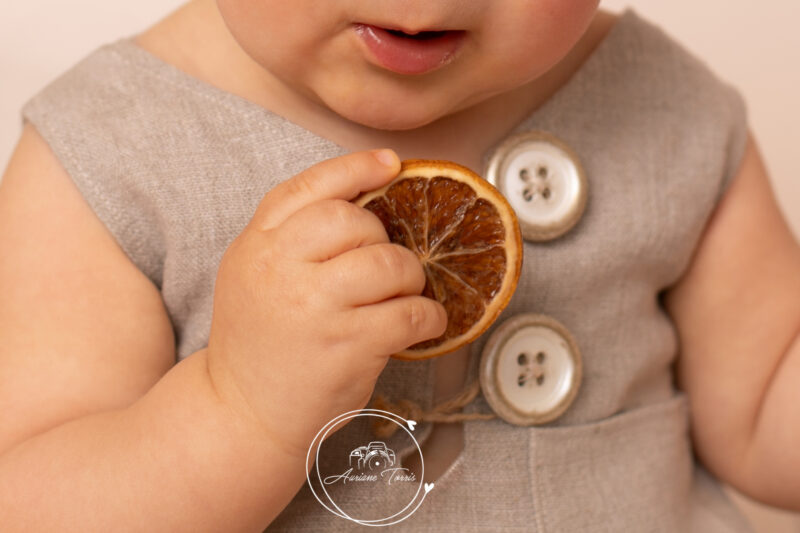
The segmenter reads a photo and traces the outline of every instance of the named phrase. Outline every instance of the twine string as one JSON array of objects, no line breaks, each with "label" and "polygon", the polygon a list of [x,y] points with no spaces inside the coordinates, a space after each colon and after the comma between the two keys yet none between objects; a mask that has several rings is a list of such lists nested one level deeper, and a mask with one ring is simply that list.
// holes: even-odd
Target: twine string
[{"label": "twine string", "polygon": [[[391,403],[382,395],[377,395],[369,407],[391,412],[407,420],[449,423],[470,420],[489,420],[497,417],[492,413],[464,413],[458,411],[473,400],[480,390],[480,383],[478,378],[465,386],[459,393],[435,406],[430,411],[425,411],[414,401],[406,399],[401,399],[395,403]],[[371,429],[374,435],[379,438],[388,438],[395,433],[399,426],[393,421],[377,417],[373,417]]]}]

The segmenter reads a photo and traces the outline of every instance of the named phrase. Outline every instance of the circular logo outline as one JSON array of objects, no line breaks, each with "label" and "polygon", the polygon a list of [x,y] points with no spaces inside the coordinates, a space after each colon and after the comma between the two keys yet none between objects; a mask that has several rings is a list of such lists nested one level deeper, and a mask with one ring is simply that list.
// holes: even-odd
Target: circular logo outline
[{"label": "circular logo outline", "polygon": [[[340,508],[329,494],[325,488],[318,467],[316,469],[318,478],[322,489],[325,495],[341,514],[342,518],[347,518],[363,525],[371,525],[370,522],[378,522],[393,518],[410,507],[416,499],[423,487],[424,473],[424,462],[421,474],[420,484],[412,500],[402,509],[393,515],[382,519],[374,520],[361,520],[351,517]],[[397,423],[397,421],[388,417],[382,415],[367,413],[358,413],[354,415],[343,417],[349,413],[345,413],[344,415],[340,415],[326,425],[328,429],[322,437],[320,444],[331,430],[336,422],[347,419],[348,420],[360,416],[374,416],[392,421],[392,422]],[[406,429],[405,425],[398,423],[399,426],[406,431],[415,443],[420,453],[420,457],[422,458],[421,450],[414,436]],[[405,420],[393,413],[388,413],[393,416],[396,416],[407,423]],[[318,461],[319,449],[317,446],[316,461]],[[375,524],[378,525],[392,525],[390,524]],[[419,503],[413,512],[419,507]]]},{"label": "circular logo outline", "polygon": [[[347,411],[337,416],[320,429],[310,444],[306,460],[307,481],[313,495],[324,508],[335,515],[366,526],[381,527],[396,524],[411,516],[420,506],[431,489],[425,488],[424,477],[424,460],[421,449],[417,440],[408,428],[409,421],[392,412],[376,409],[364,409]],[[412,500],[402,509],[390,517],[372,520],[361,520],[351,517],[340,508],[326,490],[318,466],[319,452],[322,443],[333,428],[340,421],[353,419],[360,416],[369,416],[387,419],[401,427],[412,439],[420,455],[421,469],[420,484]],[[337,511],[332,510],[319,496],[312,485],[308,467],[312,448],[320,437],[315,456],[315,470],[322,489],[326,497]],[[417,499],[422,490],[422,495],[417,504],[406,516],[392,522],[380,524],[374,522],[380,522],[391,519],[407,510]]]}]

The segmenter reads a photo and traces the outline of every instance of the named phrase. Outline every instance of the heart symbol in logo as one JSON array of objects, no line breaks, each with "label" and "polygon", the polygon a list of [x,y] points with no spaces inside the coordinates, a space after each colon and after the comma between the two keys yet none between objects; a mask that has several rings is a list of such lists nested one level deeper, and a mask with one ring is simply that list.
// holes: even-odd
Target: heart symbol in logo
[{"label": "heart symbol in logo", "polygon": [[415,425],[416,427],[417,422],[413,420],[408,420],[407,423],[411,431],[414,431]]},{"label": "heart symbol in logo", "polygon": [[426,494],[431,491],[434,487],[434,483],[425,483],[424,486],[425,492]]}]

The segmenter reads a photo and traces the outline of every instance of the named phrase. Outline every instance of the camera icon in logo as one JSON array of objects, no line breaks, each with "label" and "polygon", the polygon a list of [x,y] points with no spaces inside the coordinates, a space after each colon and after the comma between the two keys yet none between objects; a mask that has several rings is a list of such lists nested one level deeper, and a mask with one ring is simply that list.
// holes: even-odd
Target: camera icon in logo
[{"label": "camera icon in logo", "polygon": [[392,449],[388,448],[384,442],[380,441],[371,441],[368,445],[359,447],[351,451],[349,461],[349,465],[360,471],[367,470],[382,470],[386,468],[394,466],[396,460],[395,453]]}]

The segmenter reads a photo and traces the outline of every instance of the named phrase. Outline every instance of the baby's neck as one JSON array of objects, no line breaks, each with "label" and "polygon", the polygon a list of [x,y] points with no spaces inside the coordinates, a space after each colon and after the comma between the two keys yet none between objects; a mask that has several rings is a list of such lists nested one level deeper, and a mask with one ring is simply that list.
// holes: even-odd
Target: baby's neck
[{"label": "baby's neck", "polygon": [[579,42],[555,67],[534,81],[413,130],[389,131],[370,128],[347,120],[316,101],[313,96],[299,94],[261,67],[240,48],[227,29],[218,11],[214,0],[192,0],[137,37],[136,43],[156,56],[194,77],[260,105],[320,136],[329,139],[350,150],[392,147],[403,158],[449,159],[479,170],[481,155],[518,123],[534,111],[564,84],[586,59],[615,23],[616,15],[600,10]]}]

